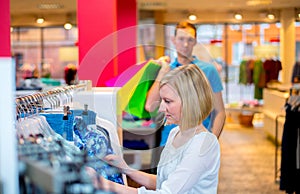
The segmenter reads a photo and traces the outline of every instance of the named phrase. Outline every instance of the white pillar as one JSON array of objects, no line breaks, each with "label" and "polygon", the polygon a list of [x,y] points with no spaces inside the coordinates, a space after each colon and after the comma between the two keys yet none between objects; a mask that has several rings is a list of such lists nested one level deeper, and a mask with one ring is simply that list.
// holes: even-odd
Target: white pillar
[{"label": "white pillar", "polygon": [[14,126],[15,118],[15,108],[14,104],[15,100],[15,66],[12,62],[11,57],[0,57],[0,79],[1,77],[0,86],[1,90],[0,101],[0,179],[2,186],[2,192],[5,194],[18,194],[19,192],[18,175],[16,134]]},{"label": "white pillar", "polygon": [[280,23],[281,21],[280,38],[280,56],[282,64],[282,72],[281,76],[282,76],[280,80],[285,84],[287,84],[291,83],[292,70],[295,63],[295,52],[296,44],[295,23],[295,12],[294,8],[286,8],[288,9],[283,9],[281,12],[281,16]]}]

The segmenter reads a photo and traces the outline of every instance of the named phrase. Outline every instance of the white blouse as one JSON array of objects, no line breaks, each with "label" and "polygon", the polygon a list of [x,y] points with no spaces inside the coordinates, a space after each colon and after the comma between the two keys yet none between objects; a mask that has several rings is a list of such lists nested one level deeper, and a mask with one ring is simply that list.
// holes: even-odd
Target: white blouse
[{"label": "white blouse", "polygon": [[150,194],[154,193],[169,194],[216,194],[218,186],[218,176],[220,165],[220,148],[219,143],[215,135],[209,132],[201,132],[195,136],[182,146],[176,149],[172,144],[175,136],[179,131],[179,127],[175,127],[170,133],[165,147],[162,153],[158,166],[156,190],[148,190],[144,187],[138,188],[138,194]]}]

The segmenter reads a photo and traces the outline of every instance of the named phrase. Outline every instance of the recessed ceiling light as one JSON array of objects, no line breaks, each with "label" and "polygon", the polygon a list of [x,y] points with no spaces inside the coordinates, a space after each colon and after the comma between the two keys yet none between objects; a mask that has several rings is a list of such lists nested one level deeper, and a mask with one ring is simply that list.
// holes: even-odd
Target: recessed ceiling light
[{"label": "recessed ceiling light", "polygon": [[240,20],[244,17],[239,13],[236,13],[234,16],[236,20]]},{"label": "recessed ceiling light", "polygon": [[272,13],[268,13],[267,16],[268,19],[273,20],[275,19],[275,15]]},{"label": "recessed ceiling light", "polygon": [[44,23],[45,19],[41,17],[39,17],[36,19],[36,23],[40,24]]},{"label": "recessed ceiling light", "polygon": [[272,4],[272,0],[247,0],[246,4],[249,6],[266,5]]},{"label": "recessed ceiling light", "polygon": [[193,14],[189,15],[188,19],[189,17],[189,20],[193,21],[197,20],[197,16]]},{"label": "recessed ceiling light", "polygon": [[72,29],[73,26],[72,25],[70,22],[66,22],[64,25],[64,27],[67,31],[68,30]]}]

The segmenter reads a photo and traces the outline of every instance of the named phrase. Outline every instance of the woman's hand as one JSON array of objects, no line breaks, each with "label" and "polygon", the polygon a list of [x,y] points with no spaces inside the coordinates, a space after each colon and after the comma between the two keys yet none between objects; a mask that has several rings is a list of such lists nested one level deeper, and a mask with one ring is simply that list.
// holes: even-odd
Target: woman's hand
[{"label": "woman's hand", "polygon": [[93,185],[96,187],[96,188],[104,191],[109,191],[111,190],[110,185],[110,181],[101,176],[97,176],[97,183]]},{"label": "woman's hand", "polygon": [[93,184],[96,189],[100,189],[104,191],[109,191],[110,186],[109,185],[109,180],[108,180],[101,176],[97,174],[97,173],[94,169],[90,167],[87,167],[85,168],[87,173],[91,178]]},{"label": "woman's hand", "polygon": [[108,163],[113,166],[117,167],[122,173],[127,174],[131,171],[134,170],[130,168],[122,157],[117,155],[110,154],[110,155],[105,156],[103,159]]}]

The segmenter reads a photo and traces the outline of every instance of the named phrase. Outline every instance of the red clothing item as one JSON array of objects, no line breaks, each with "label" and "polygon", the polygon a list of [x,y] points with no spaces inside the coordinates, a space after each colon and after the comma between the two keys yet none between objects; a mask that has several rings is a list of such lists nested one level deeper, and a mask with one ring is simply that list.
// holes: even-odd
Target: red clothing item
[{"label": "red clothing item", "polygon": [[280,61],[278,60],[277,60],[270,59],[266,60],[263,64],[265,71],[266,84],[267,83],[272,80],[278,80],[278,78],[280,70],[282,70],[282,66]]}]

